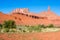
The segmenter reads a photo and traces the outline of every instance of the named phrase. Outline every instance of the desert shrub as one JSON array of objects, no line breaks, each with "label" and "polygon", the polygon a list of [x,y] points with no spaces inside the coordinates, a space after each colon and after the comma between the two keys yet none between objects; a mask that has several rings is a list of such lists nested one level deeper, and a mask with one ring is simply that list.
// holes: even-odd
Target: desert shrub
[{"label": "desert shrub", "polygon": [[9,32],[9,30],[10,29],[6,28],[2,31],[5,32]]},{"label": "desert shrub", "polygon": [[21,30],[24,32],[26,32],[26,30]]},{"label": "desert shrub", "polygon": [[16,26],[15,21],[11,20],[7,20],[9,21],[4,21],[3,26],[4,24],[4,28],[16,28]]},{"label": "desert shrub", "polygon": [[10,32],[17,32],[14,30],[12,28]]},{"label": "desert shrub", "polygon": [[1,24],[0,24],[0,28],[1,30],[3,25]]},{"label": "desert shrub", "polygon": [[[9,21],[4,21],[3,25],[2,23],[3,32],[10,32],[10,28],[11,29],[15,28],[16,30],[16,26],[15,21],[11,20],[7,20]],[[0,26],[1,26],[1,25],[0,24]]]},{"label": "desert shrub", "polygon": [[55,25],[52,24],[48,25],[48,28],[53,28],[54,26]]},{"label": "desert shrub", "polygon": [[32,31],[36,32],[40,32],[41,30],[42,29],[38,26],[31,26],[27,29],[29,29],[29,32],[34,32]]},{"label": "desert shrub", "polygon": [[43,25],[38,25],[39,28],[46,28],[46,26],[42,24]]}]

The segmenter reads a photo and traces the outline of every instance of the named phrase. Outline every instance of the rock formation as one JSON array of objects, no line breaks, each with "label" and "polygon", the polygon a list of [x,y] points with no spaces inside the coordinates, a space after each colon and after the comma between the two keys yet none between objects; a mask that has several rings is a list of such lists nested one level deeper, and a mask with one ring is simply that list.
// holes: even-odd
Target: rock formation
[{"label": "rock formation", "polygon": [[12,13],[28,13],[29,12],[28,8],[18,8],[14,10],[13,9]]},{"label": "rock formation", "polygon": [[60,17],[53,12],[50,11],[50,7],[48,7],[48,10],[40,13],[38,14],[36,14],[29,12],[28,8],[20,8],[22,9],[19,8],[12,11],[11,14],[2,14],[4,13],[0,12],[0,23],[2,23],[6,20],[14,20],[15,21],[17,25],[38,25],[42,24],[46,25],[53,24],[59,26],[60,26]]}]

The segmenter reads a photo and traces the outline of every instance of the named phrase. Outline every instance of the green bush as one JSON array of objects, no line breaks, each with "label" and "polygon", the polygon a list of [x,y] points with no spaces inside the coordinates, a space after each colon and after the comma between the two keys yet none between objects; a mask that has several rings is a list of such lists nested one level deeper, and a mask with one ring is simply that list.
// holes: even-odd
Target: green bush
[{"label": "green bush", "polygon": [[55,25],[52,24],[48,25],[48,28],[53,28],[54,26]]},{"label": "green bush", "polygon": [[41,28],[46,28],[46,26],[42,24],[43,25],[37,25]]},{"label": "green bush", "polygon": [[4,21],[3,26],[4,24],[4,28],[16,28],[16,26],[15,21],[11,20],[7,20],[9,21]]},{"label": "green bush", "polygon": [[0,29],[2,29],[3,25],[1,23],[0,25]]}]

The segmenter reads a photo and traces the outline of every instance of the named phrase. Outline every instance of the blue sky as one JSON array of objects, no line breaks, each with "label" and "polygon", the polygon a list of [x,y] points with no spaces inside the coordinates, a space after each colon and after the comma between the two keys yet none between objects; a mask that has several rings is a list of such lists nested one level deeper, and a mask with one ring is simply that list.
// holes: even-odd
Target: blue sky
[{"label": "blue sky", "polygon": [[59,15],[60,15],[60,0],[0,0],[0,11],[2,11],[4,13],[8,13],[12,11],[13,9],[20,8],[29,8],[30,12],[34,12],[38,13],[43,11],[47,11],[48,6],[50,6],[51,10],[52,11]]}]

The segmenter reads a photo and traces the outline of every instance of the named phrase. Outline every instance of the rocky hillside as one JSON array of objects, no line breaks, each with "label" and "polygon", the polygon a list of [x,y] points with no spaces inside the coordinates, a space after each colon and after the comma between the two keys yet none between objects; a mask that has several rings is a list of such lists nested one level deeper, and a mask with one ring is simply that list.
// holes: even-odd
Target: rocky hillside
[{"label": "rocky hillside", "polygon": [[1,12],[0,13],[0,23],[2,23],[6,20],[14,20],[15,21],[17,25],[37,25],[42,24],[46,25],[53,24],[59,26],[60,26],[60,17],[53,12],[50,11],[50,7],[48,7],[48,10],[40,13],[38,14],[36,14],[28,11],[30,10],[27,8],[22,8],[18,9],[20,8],[14,10],[10,13],[9,14],[5,14]]}]

